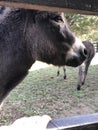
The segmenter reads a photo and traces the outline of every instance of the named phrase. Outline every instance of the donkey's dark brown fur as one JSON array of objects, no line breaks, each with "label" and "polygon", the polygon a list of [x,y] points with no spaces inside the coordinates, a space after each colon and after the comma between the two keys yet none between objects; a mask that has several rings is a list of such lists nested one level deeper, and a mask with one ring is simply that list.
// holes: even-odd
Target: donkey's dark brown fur
[{"label": "donkey's dark brown fur", "polygon": [[66,65],[75,67],[79,65],[85,60],[87,52],[84,45],[79,41],[71,31],[68,26],[65,20],[63,13],[58,13],[46,12],[34,10],[14,9],[15,8],[4,7],[0,6],[0,104],[2,101],[13,88],[27,75],[28,71],[32,65],[36,60],[38,60],[51,64],[59,66]]}]

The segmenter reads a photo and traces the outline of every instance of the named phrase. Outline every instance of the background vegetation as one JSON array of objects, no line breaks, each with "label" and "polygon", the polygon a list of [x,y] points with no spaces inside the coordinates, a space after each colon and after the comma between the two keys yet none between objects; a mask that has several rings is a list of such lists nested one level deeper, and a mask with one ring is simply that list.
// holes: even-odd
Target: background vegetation
[{"label": "background vegetation", "polygon": [[77,14],[65,14],[66,17],[68,22],[69,22],[71,28],[73,32],[74,31],[77,36],[83,40],[91,40],[93,42],[98,42],[98,17],[96,16],[83,15]]}]

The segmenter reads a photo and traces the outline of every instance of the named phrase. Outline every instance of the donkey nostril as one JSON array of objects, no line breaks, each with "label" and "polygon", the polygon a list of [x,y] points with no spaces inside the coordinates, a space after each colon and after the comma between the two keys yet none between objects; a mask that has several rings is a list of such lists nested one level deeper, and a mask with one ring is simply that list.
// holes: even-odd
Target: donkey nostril
[{"label": "donkey nostril", "polygon": [[87,57],[87,50],[88,49],[84,48],[84,53],[83,51],[85,57],[86,55]]},{"label": "donkey nostril", "polygon": [[87,50],[88,49],[84,48],[84,55],[87,55]]},{"label": "donkey nostril", "polygon": [[80,54],[82,58],[86,58],[87,56],[87,49],[85,48],[80,50]]}]

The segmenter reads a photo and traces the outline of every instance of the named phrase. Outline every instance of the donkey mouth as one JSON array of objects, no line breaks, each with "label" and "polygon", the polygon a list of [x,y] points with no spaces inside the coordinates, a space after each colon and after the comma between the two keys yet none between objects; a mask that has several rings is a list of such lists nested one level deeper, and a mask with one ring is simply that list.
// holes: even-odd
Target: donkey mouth
[{"label": "donkey mouth", "polygon": [[66,60],[66,64],[67,66],[76,67],[80,65],[84,62],[86,58],[85,57],[81,57],[77,58],[75,57],[71,59],[70,58],[67,62]]}]

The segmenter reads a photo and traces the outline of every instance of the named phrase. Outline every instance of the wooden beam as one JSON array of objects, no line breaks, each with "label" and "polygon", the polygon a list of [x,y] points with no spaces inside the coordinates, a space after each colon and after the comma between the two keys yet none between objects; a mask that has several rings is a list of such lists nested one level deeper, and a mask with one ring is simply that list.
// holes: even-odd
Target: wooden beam
[{"label": "wooden beam", "polygon": [[98,15],[98,0],[0,0],[0,5],[6,6],[10,6],[18,8],[31,9],[35,9],[49,11],[60,11],[72,13],[86,14],[93,15]]},{"label": "wooden beam", "polygon": [[96,114],[91,114],[78,116],[68,117],[67,118],[55,119],[49,122],[48,126],[46,127],[50,130],[98,130],[98,113],[94,113]]}]

